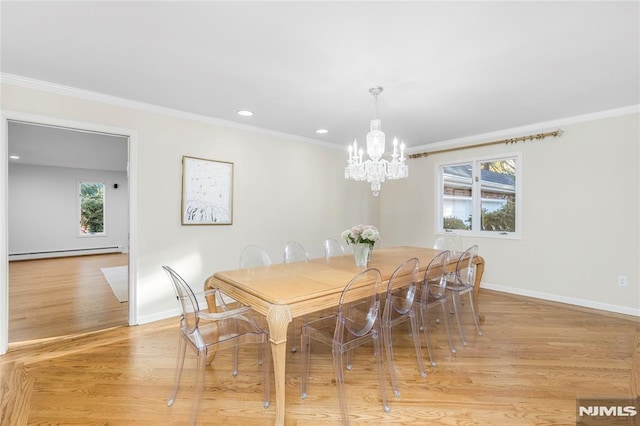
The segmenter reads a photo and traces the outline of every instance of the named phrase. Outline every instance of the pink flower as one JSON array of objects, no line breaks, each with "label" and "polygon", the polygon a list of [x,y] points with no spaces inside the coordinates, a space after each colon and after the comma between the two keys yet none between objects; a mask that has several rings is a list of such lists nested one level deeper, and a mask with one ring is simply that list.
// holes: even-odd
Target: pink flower
[{"label": "pink flower", "polygon": [[380,237],[380,234],[377,228],[371,225],[364,225],[360,224],[346,230],[342,234],[342,238],[349,244],[364,243],[368,244],[373,247],[376,241],[378,241]]}]

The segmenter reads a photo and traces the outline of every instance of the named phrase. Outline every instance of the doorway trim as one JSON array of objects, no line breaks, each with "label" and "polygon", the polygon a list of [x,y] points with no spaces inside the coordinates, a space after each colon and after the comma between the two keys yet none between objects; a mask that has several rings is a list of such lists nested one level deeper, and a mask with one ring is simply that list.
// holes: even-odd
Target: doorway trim
[{"label": "doorway trim", "polygon": [[104,125],[12,111],[2,110],[0,114],[0,130],[2,134],[0,141],[0,224],[3,228],[0,234],[0,356],[8,351],[9,311],[9,302],[8,293],[9,287],[8,264],[8,127],[9,121],[19,121],[55,127],[62,127],[76,130],[103,133],[108,133],[128,138],[128,153],[129,207],[129,290],[128,325],[138,325],[138,311],[136,278],[137,234],[137,134],[135,130]]}]

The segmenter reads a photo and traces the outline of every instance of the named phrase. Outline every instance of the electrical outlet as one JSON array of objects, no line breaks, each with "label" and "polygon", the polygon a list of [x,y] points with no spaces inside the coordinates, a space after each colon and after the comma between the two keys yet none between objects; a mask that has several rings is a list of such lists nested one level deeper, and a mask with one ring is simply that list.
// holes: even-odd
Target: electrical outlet
[{"label": "electrical outlet", "polygon": [[619,275],[621,276],[618,276],[618,285],[621,287],[627,287],[627,276],[623,275]]}]

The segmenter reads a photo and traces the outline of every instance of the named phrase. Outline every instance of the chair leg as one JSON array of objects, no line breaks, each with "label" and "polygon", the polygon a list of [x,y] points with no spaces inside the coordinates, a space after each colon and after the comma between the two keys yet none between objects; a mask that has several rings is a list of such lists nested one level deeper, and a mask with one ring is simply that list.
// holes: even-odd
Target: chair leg
[{"label": "chair leg", "polygon": [[[268,325],[265,317],[261,315],[258,318],[257,324],[263,329],[268,331]],[[264,356],[264,351],[258,349],[257,354],[257,361],[258,365],[263,365],[264,361],[265,363]],[[268,336],[267,338],[267,344],[269,341]]]},{"label": "chair leg", "polygon": [[346,369],[350,371],[351,370],[352,370],[353,359],[353,355],[354,349],[352,348],[347,351],[347,358]]},{"label": "chair leg", "polygon": [[196,384],[196,394],[194,398],[191,418],[190,425],[195,425],[198,415],[200,403],[203,391],[204,377],[206,361],[206,354],[204,354],[200,351],[198,351],[197,356]]},{"label": "chair leg", "polygon": [[297,341],[297,320],[294,318],[291,322],[290,326],[292,330],[289,334],[288,339],[291,343],[290,352],[294,353],[298,351],[296,339]]},{"label": "chair leg", "polygon": [[338,396],[339,403],[341,412],[342,422],[343,425],[349,425],[349,418],[347,405],[346,398],[344,390],[344,377],[343,354],[339,349],[334,347],[332,351],[334,367],[334,371]]},{"label": "chair leg", "polygon": [[260,345],[259,353],[262,361],[263,379],[263,406],[266,410],[270,405],[270,382],[271,360],[270,354],[271,350],[270,343],[267,333],[266,335],[265,333],[263,342]]},{"label": "chair leg", "polygon": [[437,364],[432,355],[432,345],[429,328],[428,323],[428,308],[425,306],[421,306],[420,309],[421,322],[422,324],[421,328],[425,336],[428,354],[432,366],[436,368]]},{"label": "chair leg", "polygon": [[211,350],[208,352],[206,364],[207,366],[211,364],[214,360],[217,351],[213,350]]},{"label": "chair leg", "polygon": [[381,346],[381,340],[378,333],[378,336],[373,338],[374,354],[376,359],[376,363],[379,379],[379,383],[383,408],[386,413],[390,413],[390,407],[387,395],[386,386],[386,381],[383,362],[383,358]]},{"label": "chair leg", "polygon": [[238,375],[238,360],[239,344],[236,342],[233,347],[232,352],[232,374],[234,377]]},{"label": "chair leg", "polygon": [[457,351],[454,345],[451,333],[451,328],[448,317],[447,312],[447,305],[446,300],[447,299],[443,300],[441,304],[446,331],[449,344],[451,353],[456,353]]},{"label": "chair leg", "polygon": [[386,324],[382,326],[382,334],[384,345],[386,352],[387,363],[390,377],[395,398],[400,398],[400,392],[399,387],[397,381],[395,367],[391,332],[392,328],[391,324]]},{"label": "chair leg", "polygon": [[469,296],[471,309],[474,321],[476,326],[477,332],[478,335],[482,336],[482,332],[480,327],[478,318],[473,301],[474,297],[473,291],[468,292]]},{"label": "chair leg", "polygon": [[310,337],[306,334],[306,330],[304,325],[302,329],[301,340],[301,358],[300,362],[301,368],[301,398],[306,399],[308,395],[309,360],[310,354]]},{"label": "chair leg", "polygon": [[[420,336],[418,325],[418,319],[416,313],[415,304],[411,311],[410,321],[409,325],[413,339],[415,352],[417,358],[418,368],[422,377],[425,378],[427,375],[424,365],[421,347]],[[430,360],[433,366],[435,366],[435,363],[431,357],[431,352],[428,346],[428,349]]]},{"label": "chair leg", "polygon": [[174,379],[174,383],[168,402],[169,407],[174,404],[176,395],[178,390],[182,372],[185,358],[186,350],[186,343],[183,337],[179,335],[178,355],[175,372]]},{"label": "chair leg", "polygon": [[459,300],[459,296],[457,292],[452,292],[452,299],[454,311],[454,315],[455,315],[458,326],[459,332],[461,339],[463,345],[466,346],[468,344],[465,338],[462,326],[461,319],[460,307],[458,306],[460,301]]}]

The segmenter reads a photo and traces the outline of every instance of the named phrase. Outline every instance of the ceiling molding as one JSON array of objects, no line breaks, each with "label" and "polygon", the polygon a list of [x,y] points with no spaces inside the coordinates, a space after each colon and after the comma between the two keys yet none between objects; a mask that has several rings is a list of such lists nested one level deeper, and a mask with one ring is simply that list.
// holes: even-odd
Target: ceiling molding
[{"label": "ceiling molding", "polygon": [[[0,83],[43,91],[116,106],[164,115],[221,126],[240,129],[307,143],[318,145],[329,148],[344,150],[345,146],[314,139],[221,119],[191,113],[100,93],[16,75],[4,73],[0,73]],[[562,126],[640,112],[640,105],[630,105],[630,106],[602,111],[507,129],[437,142],[416,146],[406,150],[407,155],[427,150],[434,150],[466,146],[471,146],[490,140],[514,137],[519,135],[544,131]]]},{"label": "ceiling molding", "polygon": [[0,73],[0,83],[15,86],[42,91],[110,105],[175,117],[224,127],[240,129],[317,145],[335,149],[343,149],[346,147],[328,142],[272,130],[246,124],[242,124],[231,121],[182,111],[100,93],[16,75],[5,73]]}]

